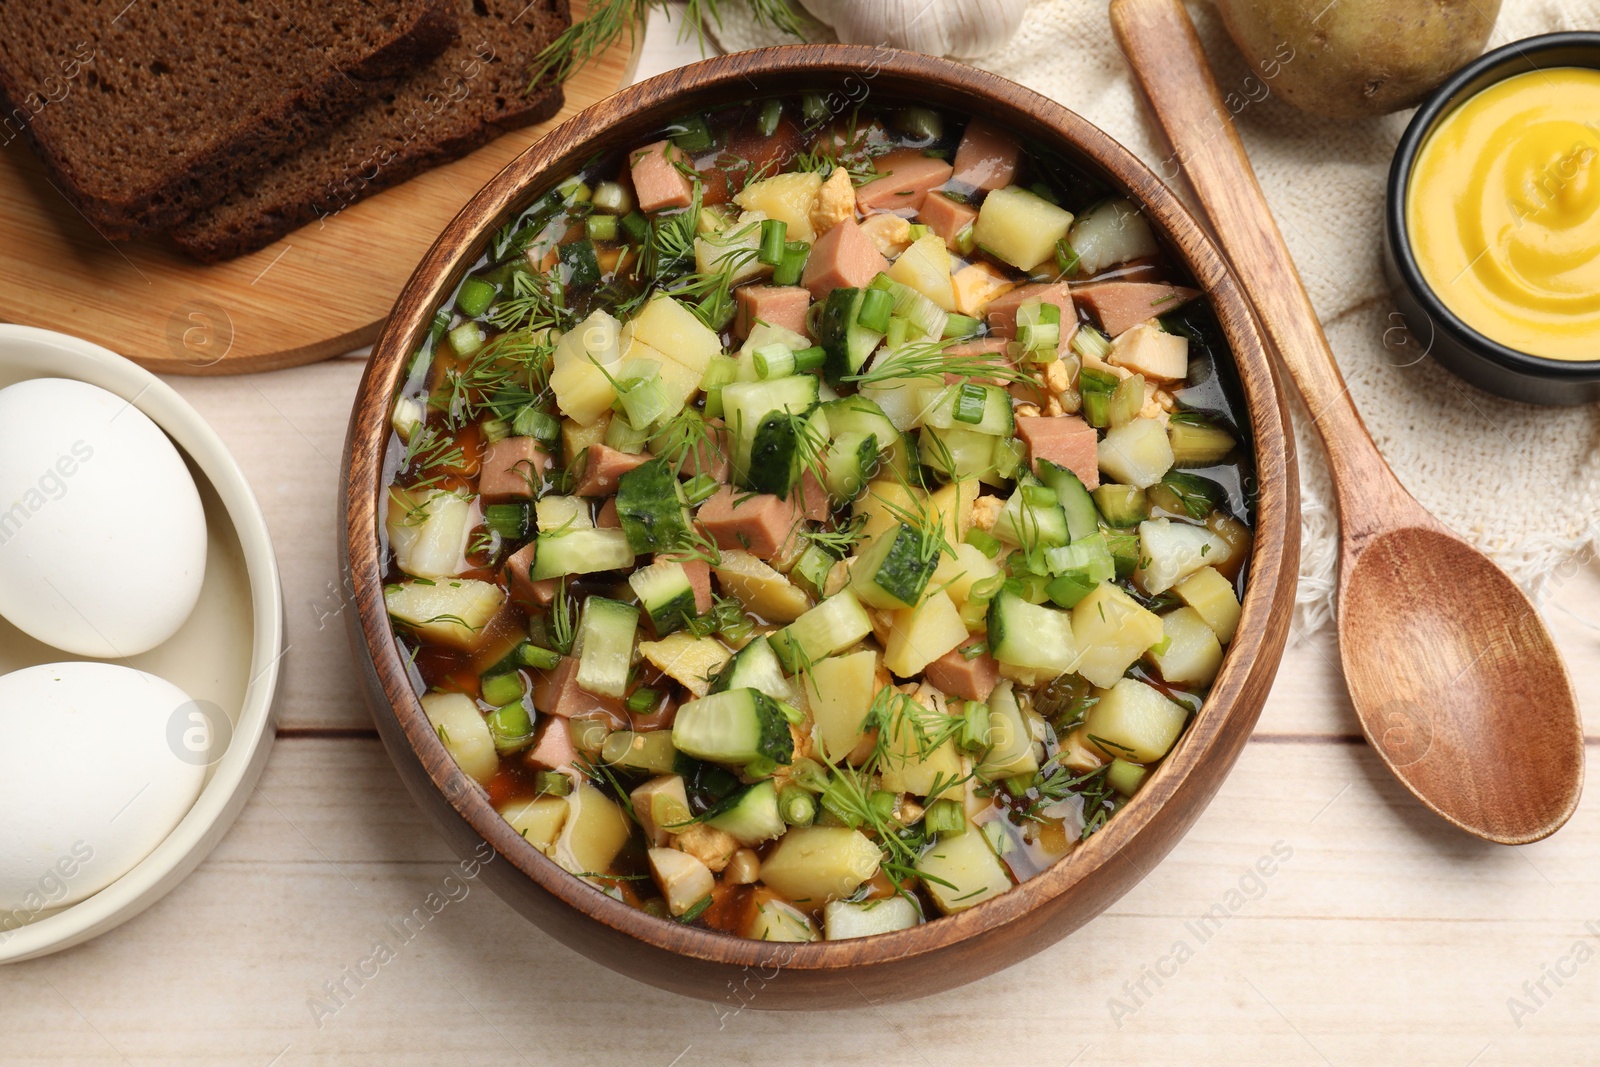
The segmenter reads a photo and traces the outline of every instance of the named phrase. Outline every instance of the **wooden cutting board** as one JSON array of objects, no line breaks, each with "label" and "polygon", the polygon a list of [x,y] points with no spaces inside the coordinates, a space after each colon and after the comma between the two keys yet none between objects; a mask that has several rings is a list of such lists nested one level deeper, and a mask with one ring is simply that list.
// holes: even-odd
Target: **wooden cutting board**
[{"label": "wooden cutting board", "polygon": [[[574,75],[565,88],[565,106],[552,121],[508,134],[459,161],[435,169],[359,203],[323,223],[312,223],[258,253],[213,266],[200,265],[156,239],[116,245],[100,236],[54,187],[23,138],[0,150],[0,321],[57,329],[97,342],[159,373],[219,375],[269,370],[317,361],[370,343],[421,255],[467,200],[508,162],[560,122],[619,89],[630,72],[634,57],[623,42]],[[586,5],[573,2],[573,17],[580,18]]]}]

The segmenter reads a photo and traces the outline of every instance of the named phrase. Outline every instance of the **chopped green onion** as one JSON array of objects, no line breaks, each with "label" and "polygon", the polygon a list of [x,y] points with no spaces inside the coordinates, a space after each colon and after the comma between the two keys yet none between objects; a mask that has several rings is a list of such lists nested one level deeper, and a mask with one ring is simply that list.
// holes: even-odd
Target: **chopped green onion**
[{"label": "chopped green onion", "polygon": [[911,224],[909,227],[909,237],[910,241],[914,242],[933,233],[930,227],[924,224]]},{"label": "chopped green onion", "polygon": [[710,498],[720,489],[721,483],[709,474],[702,473],[694,476],[682,484],[689,505],[694,506]]},{"label": "chopped green onion", "polygon": [[589,201],[592,197],[592,190],[579,176],[573,175],[558,185],[556,190],[564,200],[580,203]]},{"label": "chopped green onion", "polygon": [[819,369],[823,366],[826,358],[825,350],[819,346],[813,346],[794,351],[795,371],[801,373]]},{"label": "chopped green onion", "polygon": [[485,342],[485,335],[481,326],[476,321],[466,321],[449,331],[450,344],[458,355],[469,356],[477,352]]},{"label": "chopped green onion", "polygon": [[572,792],[572,781],[567,775],[557,771],[542,771],[537,774],[535,781],[535,787],[538,793],[555,796],[566,796]]},{"label": "chopped green onion", "polygon": [[632,714],[642,714],[654,706],[660,695],[656,690],[646,687],[640,687],[627,697],[625,704],[626,709]]},{"label": "chopped green onion", "polygon": [[817,794],[827,788],[830,773],[819,761],[806,757],[799,757],[790,766],[790,777],[792,783]]},{"label": "chopped green onion", "polygon": [[776,267],[781,264],[786,250],[787,223],[780,219],[764,219],[760,225],[760,243],[757,259],[759,263]]},{"label": "chopped green onion", "polygon": [[1109,422],[1110,399],[1120,382],[1118,376],[1110,372],[1084,366],[1079,372],[1079,386],[1082,402],[1082,412],[1085,419],[1092,427],[1105,428]]},{"label": "chopped green onion", "polygon": [[1068,277],[1076,275],[1079,267],[1080,257],[1067,238],[1063,237],[1057,241],[1055,255],[1059,273]]},{"label": "chopped green onion", "polygon": [[782,117],[782,104],[778,99],[772,98],[764,102],[759,113],[757,124],[758,129],[763,137],[771,137],[775,132]]},{"label": "chopped green onion", "polygon": [[816,123],[825,121],[831,116],[831,112],[823,95],[815,92],[803,93],[801,100],[802,115],[807,123]]},{"label": "chopped green onion", "polygon": [[952,799],[939,799],[930,804],[925,813],[925,831],[928,836],[943,834],[957,834],[965,832],[966,826],[965,816],[960,804]]},{"label": "chopped green onion", "polygon": [[759,757],[744,766],[743,773],[746,779],[758,779],[770,777],[775,774],[778,766],[775,760],[768,757]]},{"label": "chopped green onion", "polygon": [[635,210],[625,215],[621,221],[621,227],[631,241],[636,244],[643,244],[649,233],[649,224],[644,215]]},{"label": "chopped green onion", "polygon": [[479,430],[487,442],[491,444],[510,436],[512,427],[505,419],[486,419],[479,424]]},{"label": "chopped green onion", "polygon": [[493,303],[498,294],[498,288],[492,283],[480,278],[467,278],[462,282],[457,294],[456,304],[462,313],[470,317],[476,317],[483,314]]},{"label": "chopped green onion", "polygon": [[480,680],[480,687],[484,701],[497,707],[508,705],[521,700],[525,692],[524,681],[519,672],[512,671],[504,673],[483,676]]},{"label": "chopped green onion", "polygon": [[887,821],[893,816],[897,800],[896,793],[886,790],[875,790],[868,799],[868,803],[880,821]]},{"label": "chopped green onion", "polygon": [[599,241],[616,241],[619,227],[617,216],[607,214],[591,214],[586,221],[586,234],[590,240]]},{"label": "chopped green onion", "polygon": [[1100,331],[1089,325],[1080,325],[1070,343],[1071,350],[1082,359],[1087,360],[1093,358],[1103,361],[1111,349],[1110,341]]},{"label": "chopped green onion", "polygon": [[543,670],[552,670],[560,664],[561,656],[552,650],[538,646],[528,641],[524,641],[513,651],[512,656],[520,666]]},{"label": "chopped green onion", "polygon": [[990,746],[990,710],[986,704],[978,701],[969,701],[965,705],[960,733],[960,746],[970,751],[982,751]]},{"label": "chopped green onion", "polygon": [[912,139],[926,143],[931,143],[942,139],[944,129],[943,118],[939,113],[931,109],[922,107],[907,107],[894,115],[894,126]]},{"label": "chopped green onion", "polygon": [[1054,190],[1047,184],[1041,181],[1032,184],[1029,191],[1052,204],[1059,205],[1060,201]]},{"label": "chopped green onion", "polygon": [[969,223],[958,232],[955,243],[955,250],[963,256],[970,256],[976,247],[974,224]]},{"label": "chopped green onion", "polygon": [[795,366],[794,353],[782,343],[773,343],[757,349],[753,354],[753,362],[758,378],[763,379],[786,377],[794,372]]},{"label": "chopped green onion", "polygon": [[1061,327],[1061,310],[1056,304],[1041,302],[1024,304],[1018,311],[1016,337],[1025,354],[1034,362],[1049,362],[1056,359]]},{"label": "chopped green onion", "polygon": [[706,151],[713,147],[715,142],[705,119],[699,115],[692,115],[673,122],[670,138],[677,147],[687,153],[698,153]]},{"label": "chopped green onion", "polygon": [[785,246],[784,254],[781,261],[775,268],[773,275],[773,284],[781,286],[796,286],[800,281],[811,250],[810,244],[802,241],[788,241]]},{"label": "chopped green onion", "polygon": [[504,753],[516,751],[529,745],[533,738],[533,724],[525,704],[520,699],[497,709],[485,717],[497,752]]},{"label": "chopped green onion", "polygon": [[429,330],[429,342],[436,346],[449,329],[450,322],[452,317],[449,311],[441,308],[435,315]]},{"label": "chopped green onion", "polygon": [[506,540],[519,541],[525,538],[529,532],[530,510],[526,503],[502,503],[486,506],[483,512],[484,524]]},{"label": "chopped green onion", "polygon": [[961,339],[976,336],[981,327],[980,321],[973,317],[957,314],[949,314],[946,320],[945,328],[942,334],[942,339]]},{"label": "chopped green onion", "polygon": [[952,414],[954,420],[969,424],[977,424],[982,422],[987,404],[988,392],[984,387],[968,383],[960,385],[955,401]]},{"label": "chopped green onion", "polygon": [[888,330],[890,318],[895,303],[893,295],[883,290],[869,288],[863,294],[856,318],[857,323],[864,328],[882,334]]},{"label": "chopped green onion", "polygon": [[779,813],[787,825],[800,827],[809,826],[814,822],[817,811],[816,800],[812,793],[797,785],[784,786],[778,796]]},{"label": "chopped green onion", "polygon": [[974,526],[969,529],[965,537],[965,542],[979,549],[988,558],[992,560],[997,557],[1002,547],[1001,542],[986,531]]},{"label": "chopped green onion", "polygon": [[543,443],[550,444],[560,439],[561,433],[560,421],[547,413],[532,405],[528,405],[518,412],[512,422],[512,433],[517,436],[531,436]]}]

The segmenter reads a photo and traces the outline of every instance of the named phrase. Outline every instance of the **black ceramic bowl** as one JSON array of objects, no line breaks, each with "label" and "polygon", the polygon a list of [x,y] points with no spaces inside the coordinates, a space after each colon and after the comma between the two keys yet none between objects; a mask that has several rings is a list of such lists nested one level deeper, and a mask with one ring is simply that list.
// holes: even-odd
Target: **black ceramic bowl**
[{"label": "black ceramic bowl", "polygon": [[1573,361],[1536,356],[1502,345],[1469,326],[1450,310],[1425,280],[1413,254],[1406,216],[1407,189],[1418,151],[1439,122],[1463,102],[1497,82],[1518,74],[1556,67],[1600,68],[1600,32],[1561,32],[1518,40],[1488,53],[1463,67],[1433,93],[1414,115],[1397,148],[1387,184],[1385,269],[1393,295],[1415,339],[1447,368],[1474,385],[1514,400],[1547,405],[1570,405],[1600,400],[1600,351],[1595,360]]}]

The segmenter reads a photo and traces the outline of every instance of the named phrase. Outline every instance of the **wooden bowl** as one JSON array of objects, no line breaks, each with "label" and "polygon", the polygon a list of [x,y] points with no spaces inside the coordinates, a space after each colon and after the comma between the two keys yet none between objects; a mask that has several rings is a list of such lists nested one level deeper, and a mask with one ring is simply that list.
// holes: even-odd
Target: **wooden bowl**
[{"label": "wooden bowl", "polygon": [[[345,461],[347,514],[341,556],[356,610],[348,613],[351,640],[380,733],[408,788],[459,854],[485,859],[480,876],[513,906],[560,941],[617,971],[665,989],[706,999],[725,999],[730,989],[759,991],[752,1004],[775,1009],[835,1008],[926,995],[978,979],[1044,948],[1093,918],[1152,869],[1200,813],[1245,745],[1267,695],[1285,644],[1298,568],[1298,490],[1283,392],[1244,303],[1219,254],[1191,216],[1147,168],[1093,124],[1037,94],[987,72],[922,55],[863,46],[817,45],[756,50],[696,63],[625,90],[567,122],[519,157],[473,198],[428,252],[399,299],[372,355],[353,410]],[[1240,627],[1206,703],[1185,736],[1134,799],[1083,845],[1043,874],[980,906],[904,931],[858,940],[779,945],[683,926],[618,902],[565,872],[517,834],[491,806],[485,792],[460,772],[425,718],[401,658],[383,603],[380,508],[391,403],[404,367],[440,307],[501,225],[593,155],[644,141],[673,116],[761,94],[829,91],[856,102],[873,93],[985,117],[1063,152],[1139,202],[1170,254],[1207,293],[1235,358],[1255,459],[1255,537]]]}]

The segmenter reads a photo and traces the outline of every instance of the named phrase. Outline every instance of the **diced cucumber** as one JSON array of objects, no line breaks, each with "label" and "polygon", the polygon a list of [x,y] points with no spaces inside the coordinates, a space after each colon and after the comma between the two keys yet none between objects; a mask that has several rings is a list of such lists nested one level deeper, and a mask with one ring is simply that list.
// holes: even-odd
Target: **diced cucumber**
[{"label": "diced cucumber", "polygon": [[1074,541],[1071,545],[1049,549],[1045,555],[1051,573],[1056,576],[1046,588],[1046,593],[1058,607],[1070,609],[1101,584],[1115,577],[1116,566],[1104,536],[1098,533],[1093,536]]},{"label": "diced cucumber", "polygon": [[915,607],[939,561],[938,533],[900,522],[897,526],[875,537],[851,566],[851,586],[862,601],[871,606],[883,609]]},{"label": "diced cucumber", "polygon": [[733,656],[711,684],[710,692],[715,693],[744,688],[756,689],[775,700],[793,702],[794,696],[792,686],[785,677],[777,657],[765,635],[754,638]]},{"label": "diced cucumber", "polygon": [[823,658],[850,646],[872,632],[871,621],[854,592],[846,587],[802,615],[788,626],[768,636],[771,646],[787,673],[794,674]]},{"label": "diced cucumber", "polygon": [[1019,481],[1016,489],[1004,505],[990,533],[1001,541],[1027,549],[1065,545],[1071,540],[1064,511],[1048,488],[1027,479]]},{"label": "diced cucumber", "polygon": [[793,753],[793,741],[788,720],[775,702],[755,688],[741,688],[708,695],[685,703],[679,707],[671,732],[674,745],[681,751],[696,758],[740,768],[756,760],[767,759],[779,764],[790,763]]},{"label": "diced cucumber", "polygon": [[879,444],[876,435],[850,432],[836,435],[824,455],[823,462],[829,494],[837,501],[850,502],[876,473],[879,465]]},{"label": "diced cucumber", "polygon": [[958,424],[944,429],[925,426],[918,432],[918,459],[944,478],[951,480],[983,477],[993,469],[998,438]]},{"label": "diced cucumber", "polygon": [[753,847],[782,835],[787,827],[779,812],[776,785],[770,778],[755,784],[734,795],[716,815],[705,820],[707,825],[731,834],[742,846]]},{"label": "diced cucumber", "polygon": [[992,655],[1000,662],[1027,669],[1064,674],[1075,669],[1078,659],[1078,646],[1073,635],[1071,615],[1051,608],[1032,604],[1010,590],[1002,588],[990,602],[987,615],[988,641]]},{"label": "diced cucumber", "polygon": [[947,387],[939,400],[923,418],[924,425],[944,429],[956,427],[994,436],[1009,437],[1016,430],[1010,395],[1002,388],[968,382]]},{"label": "diced cucumber", "polygon": [[584,602],[574,648],[579,660],[576,681],[579,687],[592,693],[621,699],[626,693],[640,609],[625,603],[598,596],[590,596]]},{"label": "diced cucumber", "polygon": [[987,782],[1037,772],[1039,766],[1031,729],[1016,698],[1012,680],[1004,679],[996,687],[989,697],[989,744],[983,759],[976,768],[977,775]]},{"label": "diced cucumber", "polygon": [[819,410],[806,417],[793,416],[780,412],[770,413],[758,427],[751,445],[748,466],[743,479],[748,488],[786,498],[806,469],[810,468],[825,447],[828,435],[825,418]]},{"label": "diced cucumber", "polygon": [[902,434],[877,403],[862,395],[856,394],[830,401],[822,405],[831,433],[837,437],[847,433],[871,434],[876,437],[880,450],[888,450],[887,465],[904,476],[909,476],[909,455],[911,450]]},{"label": "diced cucumber", "polygon": [[658,560],[649,566],[638,569],[629,575],[628,581],[650,618],[656,634],[661,637],[683,628],[697,616],[695,594],[686,570],[680,562],[669,560]]},{"label": "diced cucumber", "polygon": [[848,375],[856,374],[865,364],[884,336],[881,332],[869,329],[857,321],[866,290],[851,288],[838,288],[829,293],[817,322],[817,341],[825,351],[824,376],[830,385],[839,386]]},{"label": "diced cucumber", "polygon": [[1109,526],[1127,528],[1135,526],[1149,518],[1150,509],[1146,491],[1140,487],[1107,483],[1093,491],[1093,500]]},{"label": "diced cucumber", "polygon": [[581,497],[549,494],[540,498],[535,505],[536,525],[541,534],[556,534],[572,530],[593,528],[594,524],[588,502]]},{"label": "diced cucumber", "polygon": [[681,546],[691,538],[691,521],[684,492],[672,466],[665,458],[656,458],[620,475],[616,497],[618,517],[630,548],[636,553],[654,552]]},{"label": "diced cucumber", "polygon": [[603,763],[628,770],[658,774],[670,774],[677,766],[679,754],[672,742],[669,732],[660,730],[643,732],[622,730],[609,733],[602,744],[600,754]]},{"label": "diced cucumber", "polygon": [[1191,421],[1180,421],[1176,418],[1168,424],[1168,437],[1173,454],[1175,467],[1204,467],[1220,463],[1234,448],[1237,442],[1228,431],[1210,424]]},{"label": "diced cucumber", "polygon": [[824,923],[825,935],[828,940],[850,939],[908,929],[920,924],[923,920],[918,908],[908,898],[896,896],[859,902],[831,901],[824,908]]},{"label": "diced cucumber", "polygon": [[623,530],[616,529],[568,528],[554,533],[538,535],[534,562],[529,577],[534,581],[570,575],[625,569],[633,566],[635,555]]},{"label": "diced cucumber", "polygon": [[895,280],[884,273],[879,273],[870,284],[870,288],[888,292],[894,298],[893,314],[905,319],[921,336],[937,340],[944,337],[950,314],[925,295],[908,285]]},{"label": "diced cucumber", "polygon": [[[821,382],[813,375],[796,375],[785,378],[727,384],[722,389],[723,418],[731,433],[733,449],[732,463],[735,480],[743,486],[762,492],[776,491],[762,486],[775,482],[781,483],[780,495],[785,494],[796,474],[800,457],[800,434],[807,425],[805,419],[791,419],[786,416],[805,416],[818,406]],[[758,442],[760,446],[760,462],[754,459]]]},{"label": "diced cucumber", "polygon": [[1096,535],[1099,529],[1098,514],[1093,497],[1075,473],[1048,460],[1042,459],[1038,462],[1038,476],[1042,483],[1056,492],[1058,502],[1064,511],[1070,536],[1073,541]]},{"label": "diced cucumber", "polygon": [[1142,785],[1149,773],[1149,768],[1118,758],[1113,758],[1106,774],[1106,783],[1124,797],[1132,797]]}]

